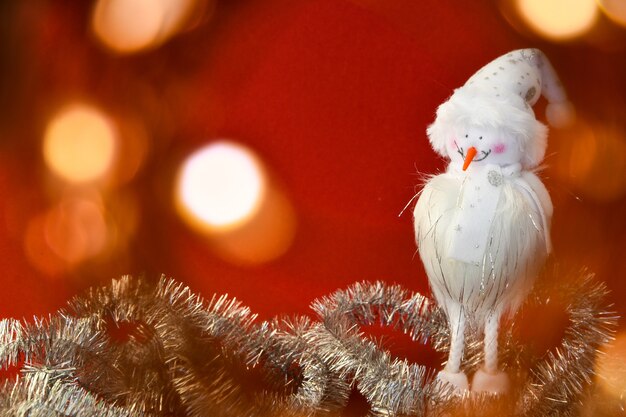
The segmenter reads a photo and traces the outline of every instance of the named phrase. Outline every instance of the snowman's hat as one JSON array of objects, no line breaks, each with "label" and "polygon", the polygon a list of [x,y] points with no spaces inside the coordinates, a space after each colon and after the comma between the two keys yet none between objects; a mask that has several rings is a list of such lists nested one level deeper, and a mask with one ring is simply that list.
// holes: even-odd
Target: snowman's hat
[{"label": "snowman's hat", "polygon": [[446,157],[445,142],[460,129],[470,126],[495,128],[515,137],[522,148],[524,156],[522,164],[526,169],[535,167],[542,161],[547,145],[547,127],[536,119],[532,107],[542,94],[547,100],[546,117],[552,126],[562,126],[568,123],[572,117],[573,111],[555,71],[543,53],[537,49],[523,49],[510,52],[492,61],[477,72],[461,87],[455,90],[452,96],[437,109],[435,121],[426,130],[434,150]]}]

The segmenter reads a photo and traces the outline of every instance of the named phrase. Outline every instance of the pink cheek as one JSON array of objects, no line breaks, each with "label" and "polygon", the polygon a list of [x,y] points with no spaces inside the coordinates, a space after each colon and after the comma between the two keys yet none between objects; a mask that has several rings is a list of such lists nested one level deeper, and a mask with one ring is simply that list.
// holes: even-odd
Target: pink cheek
[{"label": "pink cheek", "polygon": [[503,143],[497,143],[493,148],[494,153],[499,154],[501,154],[505,152],[506,148],[505,144]]},{"label": "pink cheek", "polygon": [[451,138],[449,141],[449,145],[450,149],[457,149],[456,140],[456,138]]}]

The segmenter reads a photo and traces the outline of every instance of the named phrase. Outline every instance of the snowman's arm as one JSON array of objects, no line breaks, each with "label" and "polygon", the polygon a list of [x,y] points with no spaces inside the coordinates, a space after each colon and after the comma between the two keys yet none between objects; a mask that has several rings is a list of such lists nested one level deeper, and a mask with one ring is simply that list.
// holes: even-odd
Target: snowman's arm
[{"label": "snowman's arm", "polygon": [[546,242],[547,252],[551,253],[551,243],[550,236],[551,222],[553,211],[553,205],[549,194],[546,188],[539,178],[535,173],[524,171],[522,174],[520,179],[517,183],[518,186],[523,192],[529,202],[534,208],[539,215],[542,225]]}]

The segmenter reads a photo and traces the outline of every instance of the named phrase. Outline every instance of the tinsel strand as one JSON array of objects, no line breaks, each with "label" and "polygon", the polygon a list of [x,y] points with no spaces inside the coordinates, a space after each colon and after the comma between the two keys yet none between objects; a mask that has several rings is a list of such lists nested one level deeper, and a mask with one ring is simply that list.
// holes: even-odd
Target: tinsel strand
[{"label": "tinsel strand", "polygon": [[[530,308],[545,306],[556,292],[562,296],[568,321],[562,342],[542,357],[536,357],[515,337],[516,322],[500,336],[501,360],[514,381],[514,388],[508,396],[472,395],[458,396],[434,378],[436,370],[397,358],[364,333],[363,326],[380,325],[408,334],[416,343],[430,343],[436,350],[445,351],[450,343],[445,315],[428,298],[385,283],[360,283],[315,301],[312,306],[320,321],[302,317],[284,317],[258,323],[249,308],[229,297],[215,295],[206,301],[178,282],[164,277],[155,284],[125,276],[106,287],[95,288],[69,302],[67,307],[47,319],[36,319],[31,323],[8,319],[0,321],[0,368],[20,368],[20,377],[7,380],[0,389],[0,416],[283,416],[337,416],[346,405],[352,388],[359,390],[369,403],[371,416],[502,415],[525,417],[578,415],[579,404],[590,390],[598,348],[611,340],[617,319],[605,306],[607,290],[588,273],[565,274],[557,270],[538,284],[526,306]],[[470,345],[466,351],[467,373],[473,372],[483,358],[480,335],[469,335]]]}]

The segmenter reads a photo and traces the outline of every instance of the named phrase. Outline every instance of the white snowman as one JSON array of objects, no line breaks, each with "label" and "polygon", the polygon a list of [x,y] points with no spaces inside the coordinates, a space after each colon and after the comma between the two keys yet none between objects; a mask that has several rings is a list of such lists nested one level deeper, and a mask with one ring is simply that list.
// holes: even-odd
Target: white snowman
[{"label": "white snowman", "polygon": [[533,171],[543,159],[547,143],[547,127],[535,118],[532,107],[542,93],[548,99],[547,116],[551,124],[564,124],[568,118],[571,107],[552,67],[542,52],[535,49],[525,49],[511,52],[496,59],[477,72],[444,103],[438,107],[434,123],[428,127],[427,133],[434,150],[450,161],[446,172],[432,177],[426,182],[413,211],[416,241],[434,296],[447,315],[451,332],[451,344],[447,363],[437,378],[454,385],[459,393],[470,389],[467,377],[461,369],[466,328],[484,334],[485,365],[475,373],[471,385],[472,391],[499,393],[509,390],[509,378],[498,367],[498,328],[501,317],[515,312],[528,294],[543,263],[551,250],[550,227],[552,204],[547,190]]}]

